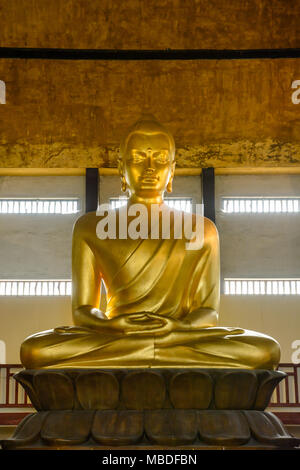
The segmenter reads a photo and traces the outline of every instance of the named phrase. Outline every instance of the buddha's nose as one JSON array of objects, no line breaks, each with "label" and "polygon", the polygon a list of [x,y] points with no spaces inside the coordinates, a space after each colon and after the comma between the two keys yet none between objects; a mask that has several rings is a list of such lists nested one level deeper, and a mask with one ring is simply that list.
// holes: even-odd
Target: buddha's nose
[{"label": "buddha's nose", "polygon": [[153,150],[150,148],[148,148],[146,152],[147,156],[147,171],[151,172],[155,171],[153,167]]}]

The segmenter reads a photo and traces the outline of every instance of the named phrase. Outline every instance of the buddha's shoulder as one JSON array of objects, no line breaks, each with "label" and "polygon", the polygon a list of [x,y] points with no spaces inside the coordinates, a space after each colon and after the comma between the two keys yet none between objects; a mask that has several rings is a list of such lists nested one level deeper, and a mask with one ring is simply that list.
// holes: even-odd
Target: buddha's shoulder
[{"label": "buddha's shoulder", "polygon": [[214,222],[210,219],[206,217],[203,217],[204,225],[205,230],[213,234],[218,234],[218,231],[216,226]]},{"label": "buddha's shoulder", "polygon": [[211,220],[205,217],[203,217],[204,221],[204,236],[206,244],[212,246],[218,246],[219,242],[219,236],[217,228],[214,222]]},{"label": "buddha's shoulder", "polygon": [[210,219],[200,214],[194,213],[181,212],[184,216],[184,223],[188,222],[186,221],[192,222],[193,231],[195,231],[199,233],[203,233],[205,240],[206,245],[215,245],[219,243],[219,237],[217,228],[214,222]]},{"label": "buddha's shoulder", "polygon": [[205,232],[213,234],[218,234],[218,231],[216,226],[214,222],[210,219],[204,216],[198,214],[192,213],[184,213],[185,217],[191,217],[192,219],[193,227],[196,227],[196,223],[203,224],[204,230]]},{"label": "buddha's shoulder", "polygon": [[192,217],[192,221],[193,230],[197,232],[198,233],[203,233],[206,246],[210,245],[214,246],[219,243],[219,237],[217,228],[214,222],[210,219],[204,216],[198,214],[192,213],[191,212],[190,217]]},{"label": "buddha's shoulder", "polygon": [[85,229],[94,225],[96,225],[99,220],[99,216],[98,218],[95,211],[93,212],[89,212],[84,214],[77,219],[74,225],[74,231],[81,231]]}]

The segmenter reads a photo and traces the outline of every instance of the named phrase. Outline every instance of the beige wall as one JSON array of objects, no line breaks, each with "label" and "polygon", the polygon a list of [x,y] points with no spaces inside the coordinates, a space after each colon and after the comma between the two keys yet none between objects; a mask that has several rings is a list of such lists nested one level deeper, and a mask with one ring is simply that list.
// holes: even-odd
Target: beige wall
[{"label": "beige wall", "polygon": [[220,235],[221,259],[222,277],[300,277],[300,218],[299,213],[259,214],[226,214],[221,211],[221,205],[222,197],[239,196],[276,196],[289,197],[300,196],[300,175],[227,175],[225,176],[216,176],[216,222]]},{"label": "beige wall", "polygon": [[[15,279],[40,279],[44,278],[61,279],[71,279],[71,245],[73,225],[80,213],[67,215],[40,215],[36,214],[28,215],[0,214],[0,279],[10,278]],[[19,363],[19,351],[21,343],[28,335],[57,326],[71,324],[71,297],[6,297],[0,296],[0,340],[5,342],[7,363]],[[85,176],[20,176],[16,177],[8,176],[0,176],[0,197],[42,197],[47,198],[58,197],[79,197],[81,207],[83,212],[85,201]]]},{"label": "beige wall", "polygon": [[294,350],[291,343],[296,340],[300,340],[300,296],[228,296],[222,295],[220,309],[219,324],[226,326],[239,326],[243,328],[260,332],[271,336],[279,342],[281,347],[281,362],[292,363],[291,356]]},{"label": "beige wall", "polygon": [[72,231],[75,221],[84,210],[85,186],[85,176],[19,176],[15,177],[9,176],[0,176],[0,198],[15,197],[50,198],[79,197],[81,210],[78,214],[63,215],[59,214],[44,215],[34,214],[0,214],[0,257],[1,261],[0,268],[0,278],[8,279],[12,278],[39,279],[45,278],[62,279],[69,279],[71,275],[71,251]]},{"label": "beige wall", "polygon": [[21,344],[26,337],[33,334],[59,326],[72,325],[71,310],[71,297],[0,297],[0,339],[5,342],[6,350],[6,363],[20,364],[19,352]]},{"label": "beige wall", "polygon": [[[225,277],[300,277],[300,213],[282,214],[226,214],[221,211],[221,198],[233,196],[278,196],[287,197],[300,196],[300,175],[225,175],[216,177],[216,222],[220,236],[221,260],[221,280]],[[228,326],[239,326],[267,334],[275,338],[280,343],[282,352],[281,362],[291,362],[291,357],[293,350],[291,346],[292,342],[300,338],[300,296],[243,296],[221,295],[221,302],[219,323]]]}]

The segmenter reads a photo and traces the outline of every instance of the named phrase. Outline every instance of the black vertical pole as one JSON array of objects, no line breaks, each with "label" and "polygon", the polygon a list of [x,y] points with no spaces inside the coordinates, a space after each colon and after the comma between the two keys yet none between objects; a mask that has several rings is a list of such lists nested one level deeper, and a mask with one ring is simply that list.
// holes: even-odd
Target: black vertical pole
[{"label": "black vertical pole", "polygon": [[202,168],[202,202],[204,206],[204,216],[212,220],[215,224],[215,179],[214,168],[210,167],[211,168]]},{"label": "black vertical pole", "polygon": [[99,177],[99,173],[98,168],[86,168],[86,212],[89,212],[96,211],[98,206],[98,191]]}]

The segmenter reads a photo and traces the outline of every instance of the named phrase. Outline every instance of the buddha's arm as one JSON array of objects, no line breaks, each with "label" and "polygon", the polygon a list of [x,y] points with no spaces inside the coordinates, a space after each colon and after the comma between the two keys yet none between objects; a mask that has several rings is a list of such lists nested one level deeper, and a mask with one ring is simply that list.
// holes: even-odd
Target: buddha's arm
[{"label": "buddha's arm", "polygon": [[99,309],[100,297],[101,273],[97,264],[96,258],[91,249],[85,240],[80,225],[77,220],[73,231],[72,254],[72,304],[73,320],[75,325],[90,328],[95,328],[99,327],[100,318],[104,319],[105,317]]},{"label": "buddha's arm", "polygon": [[198,284],[193,301],[193,307],[184,320],[194,328],[202,328],[213,327],[217,325],[220,294],[220,267],[219,244],[218,232],[215,225],[209,219],[205,218],[204,227],[204,247],[200,255],[198,267],[199,271],[198,278]]}]

